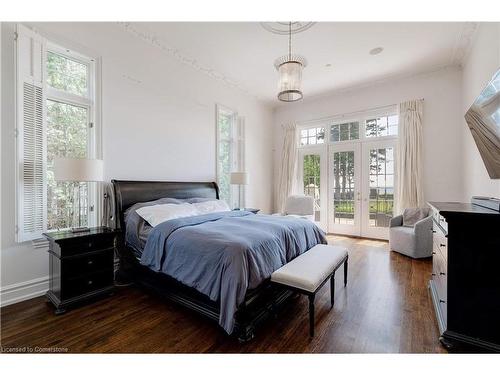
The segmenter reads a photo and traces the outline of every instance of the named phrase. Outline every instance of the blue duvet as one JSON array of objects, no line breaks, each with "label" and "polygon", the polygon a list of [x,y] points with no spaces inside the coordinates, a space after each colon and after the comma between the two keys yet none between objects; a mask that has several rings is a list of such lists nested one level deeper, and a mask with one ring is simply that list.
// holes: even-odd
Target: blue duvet
[{"label": "blue duvet", "polygon": [[169,220],[158,225],[149,234],[141,259],[141,263],[157,272],[162,272],[208,296],[211,300],[220,302],[220,318],[219,323],[230,335],[234,327],[234,316],[238,307],[244,300],[247,290],[257,287],[261,282],[270,277],[271,273],[318,243],[327,244],[324,232],[313,223],[305,219],[265,215],[257,215],[244,211],[229,211]]}]

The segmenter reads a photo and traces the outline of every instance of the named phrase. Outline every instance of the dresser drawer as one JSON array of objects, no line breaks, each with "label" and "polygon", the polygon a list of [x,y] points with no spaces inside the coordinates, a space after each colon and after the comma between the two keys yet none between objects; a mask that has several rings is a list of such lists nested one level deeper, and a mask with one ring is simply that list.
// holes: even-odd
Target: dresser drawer
[{"label": "dresser drawer", "polygon": [[62,291],[62,298],[67,299],[75,297],[101,289],[112,286],[113,284],[113,274],[112,270],[105,270],[85,275],[80,277],[70,278],[64,281]]},{"label": "dresser drawer", "polygon": [[81,276],[101,270],[113,269],[114,253],[112,249],[99,251],[77,256],[63,258],[62,273],[64,279],[73,278]]},{"label": "dresser drawer", "polygon": [[433,225],[433,242],[434,252],[437,252],[441,254],[445,260],[446,262],[448,258],[448,241],[446,236],[443,232],[441,228],[434,222]]},{"label": "dresser drawer", "polygon": [[437,302],[438,306],[441,311],[441,315],[446,326],[447,322],[447,306],[448,302],[447,289],[447,265],[444,259],[439,252],[433,255],[433,273],[432,278],[434,283],[438,301]]},{"label": "dresser drawer", "polygon": [[433,278],[436,284],[439,296],[441,300],[447,301],[447,265],[445,259],[438,253],[433,256]]}]

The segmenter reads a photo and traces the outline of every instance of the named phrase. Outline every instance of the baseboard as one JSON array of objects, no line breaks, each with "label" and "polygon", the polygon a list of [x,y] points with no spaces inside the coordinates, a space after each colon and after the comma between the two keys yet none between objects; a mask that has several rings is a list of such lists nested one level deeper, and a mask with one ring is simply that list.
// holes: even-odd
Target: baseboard
[{"label": "baseboard", "polygon": [[49,280],[48,275],[44,277],[35,279],[24,282],[9,285],[1,288],[0,293],[0,306],[2,307],[16,303],[26,300],[44,295],[47,291],[49,287]]}]

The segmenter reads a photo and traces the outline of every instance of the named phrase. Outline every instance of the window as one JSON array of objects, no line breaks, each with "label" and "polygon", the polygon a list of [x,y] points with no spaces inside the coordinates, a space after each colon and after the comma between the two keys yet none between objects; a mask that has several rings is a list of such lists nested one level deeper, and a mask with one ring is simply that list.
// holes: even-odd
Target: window
[{"label": "window", "polygon": [[92,151],[95,134],[92,128],[93,98],[90,89],[93,85],[93,63],[90,59],[72,54],[68,54],[67,50],[61,50],[56,46],[49,45],[46,56],[46,69],[47,99],[46,104],[47,122],[46,126],[47,136],[47,230],[77,226],[90,226],[91,215],[95,210],[95,202],[91,202],[91,183],[55,181],[53,169],[54,159],[59,157],[80,158],[94,158]]},{"label": "window", "polygon": [[[16,238],[18,242],[37,239],[45,231],[66,228],[77,225],[95,225],[97,221],[97,188],[94,183],[72,183],[55,181],[53,169],[54,159],[58,157],[83,158],[94,158],[98,157],[95,105],[95,60],[52,44],[36,33],[19,24],[17,30],[17,115],[17,190],[17,215]],[[74,201],[80,201],[80,211],[76,213],[74,209]]]},{"label": "window", "polygon": [[303,162],[303,168],[302,172],[303,178],[303,191],[305,195],[310,196],[314,198],[314,221],[319,222],[321,218],[320,194],[321,182],[321,156],[317,154],[307,154],[303,156],[302,164]]},{"label": "window", "polygon": [[[335,120],[337,119],[327,120],[320,126],[320,124],[305,126],[301,126],[299,133],[299,147],[304,147],[325,144],[333,144],[339,142],[352,142],[350,141],[362,142],[366,139],[391,136],[396,137],[398,134],[398,128],[399,116],[396,114],[389,114],[375,115],[372,113],[367,112],[365,113],[360,113],[358,117],[351,118],[353,120]],[[329,133],[325,139],[325,129]],[[394,109],[390,109],[389,113],[393,113]]]},{"label": "window", "polygon": [[47,83],[50,87],[69,93],[84,97],[88,97],[89,77],[89,67],[87,63],[77,61],[67,56],[50,51],[47,52]]},{"label": "window", "polygon": [[367,119],[365,123],[365,137],[373,137],[394,136],[398,134],[398,115],[388,115],[390,116],[385,116]]},{"label": "window", "polygon": [[350,123],[335,124],[330,126],[330,141],[333,142],[346,141],[351,140],[355,140],[359,139],[359,122],[348,122]]},{"label": "window", "polygon": [[241,197],[241,201],[244,202],[244,187],[238,187],[230,184],[230,172],[244,171],[244,159],[245,148],[244,125],[244,118],[237,115],[238,114],[234,111],[217,104],[216,109],[217,114],[216,118],[217,126],[217,182],[219,189],[220,200],[221,199],[227,202],[229,206],[233,208],[237,207]]},{"label": "window", "polygon": [[323,144],[325,141],[325,128],[323,127],[315,127],[307,129],[302,129],[300,132],[300,146],[309,145]]}]

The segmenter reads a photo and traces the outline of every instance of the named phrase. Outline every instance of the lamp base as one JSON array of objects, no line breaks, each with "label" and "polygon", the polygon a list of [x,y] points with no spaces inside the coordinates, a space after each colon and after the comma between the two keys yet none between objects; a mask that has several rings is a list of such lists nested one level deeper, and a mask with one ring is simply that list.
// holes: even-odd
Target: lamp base
[{"label": "lamp base", "polygon": [[89,232],[90,230],[90,228],[88,227],[75,227],[71,228],[71,230],[72,233],[76,233]]}]

